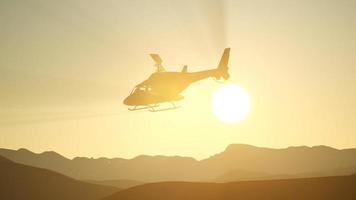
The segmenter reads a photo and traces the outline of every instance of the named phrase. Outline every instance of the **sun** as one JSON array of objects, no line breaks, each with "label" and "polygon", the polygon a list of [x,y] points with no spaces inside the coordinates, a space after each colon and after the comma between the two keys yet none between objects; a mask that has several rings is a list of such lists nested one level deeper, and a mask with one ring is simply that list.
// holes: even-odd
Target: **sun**
[{"label": "sun", "polygon": [[235,123],[240,121],[245,118],[247,114],[250,110],[251,104],[250,97],[248,93],[244,88],[237,84],[225,84],[217,90],[214,94],[212,98],[212,110],[216,117],[223,122],[230,123]]}]

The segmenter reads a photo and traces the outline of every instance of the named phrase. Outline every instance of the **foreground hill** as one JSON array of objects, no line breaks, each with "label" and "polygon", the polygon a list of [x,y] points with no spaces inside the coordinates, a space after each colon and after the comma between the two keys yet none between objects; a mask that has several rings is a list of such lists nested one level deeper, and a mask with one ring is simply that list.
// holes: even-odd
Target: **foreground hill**
[{"label": "foreground hill", "polygon": [[353,200],[356,196],[356,192],[355,188],[356,184],[356,176],[340,176],[336,177],[308,178],[299,179],[279,180],[257,181],[249,181],[226,183],[199,183],[177,182],[170,182],[154,183],[142,185],[118,192],[110,196],[103,199],[104,200],[154,200],[158,199],[181,200],[246,200],[244,199],[253,200],[268,199],[279,200],[283,200],[287,199],[292,200],[333,200],[337,199],[348,200]]},{"label": "foreground hill", "polygon": [[188,157],[170,156],[139,156],[132,159],[112,158],[114,159],[102,158],[95,159],[82,157],[77,157],[73,159],[68,159],[55,152],[46,152],[38,154],[32,152],[24,149],[17,150],[0,149],[0,155],[19,163],[49,169],[74,178],[82,180],[132,180],[144,182],[173,181],[198,181],[209,182],[213,181],[222,182],[245,180],[273,179],[303,177],[346,175],[356,172],[356,149],[344,149],[340,150],[325,146],[308,147],[304,146],[279,149],[255,147],[250,145],[236,144],[228,146],[224,151],[208,158],[200,161]]},{"label": "foreground hill", "polygon": [[145,184],[143,183],[145,182],[130,180],[105,180],[101,181],[93,180],[83,180],[83,181],[95,184],[111,186],[113,186],[121,189],[125,189],[139,185]]},{"label": "foreground hill", "polygon": [[0,199],[9,200],[53,200],[97,200],[118,191],[118,189],[113,187],[104,186],[81,182],[57,173],[45,169],[37,168],[15,163],[5,158],[0,157]]}]

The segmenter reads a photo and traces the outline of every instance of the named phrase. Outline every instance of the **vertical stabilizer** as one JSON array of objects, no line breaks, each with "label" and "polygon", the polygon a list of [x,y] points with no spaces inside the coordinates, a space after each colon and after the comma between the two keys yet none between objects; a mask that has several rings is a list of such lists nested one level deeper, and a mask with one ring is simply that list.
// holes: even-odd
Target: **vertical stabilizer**
[{"label": "vertical stabilizer", "polygon": [[225,48],[223,54],[219,63],[218,68],[217,68],[220,73],[220,76],[224,78],[226,81],[229,77],[228,70],[228,65],[230,50],[230,48]]}]

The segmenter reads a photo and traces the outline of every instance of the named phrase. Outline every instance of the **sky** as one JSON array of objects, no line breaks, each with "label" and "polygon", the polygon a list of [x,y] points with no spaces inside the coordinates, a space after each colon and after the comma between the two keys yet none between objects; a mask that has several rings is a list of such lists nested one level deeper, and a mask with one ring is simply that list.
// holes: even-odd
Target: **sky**
[{"label": "sky", "polygon": [[[98,157],[116,157],[131,158],[141,154],[192,156],[200,160],[222,151],[231,143],[241,143],[276,148],[304,145],[327,145],[339,148],[356,148],[356,0],[301,0],[297,1],[277,0],[266,1],[260,0],[154,0],[106,0],[102,1],[86,0],[33,0],[29,1],[5,0],[0,2],[0,147],[13,149],[24,148],[37,152],[52,150],[70,158],[77,156]],[[229,67],[231,78],[227,83],[237,83],[250,93],[251,101],[251,111],[243,121],[233,124],[222,123],[213,115],[211,107],[211,97],[223,84],[210,79],[195,83],[182,93],[186,98],[178,104],[182,107],[173,111],[155,113],[145,112],[129,112],[122,102],[136,84],[146,79],[155,70],[149,53],[160,53],[167,71],[180,71],[185,64],[189,71],[197,71],[216,67],[224,47],[231,47]]]}]

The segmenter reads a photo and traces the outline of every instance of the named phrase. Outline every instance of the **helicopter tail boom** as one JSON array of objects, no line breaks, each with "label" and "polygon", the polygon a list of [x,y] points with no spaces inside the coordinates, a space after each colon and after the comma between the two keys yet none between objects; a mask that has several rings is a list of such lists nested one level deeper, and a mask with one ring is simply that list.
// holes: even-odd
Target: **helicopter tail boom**
[{"label": "helicopter tail boom", "polygon": [[218,80],[222,78],[226,80],[229,79],[228,66],[228,62],[229,58],[230,48],[225,48],[225,49],[220,60],[218,67],[214,69],[207,70],[196,72],[188,73],[184,73],[185,75],[189,77],[189,81],[191,82],[195,82],[209,77],[213,77]]}]

